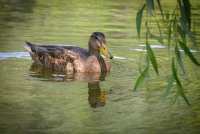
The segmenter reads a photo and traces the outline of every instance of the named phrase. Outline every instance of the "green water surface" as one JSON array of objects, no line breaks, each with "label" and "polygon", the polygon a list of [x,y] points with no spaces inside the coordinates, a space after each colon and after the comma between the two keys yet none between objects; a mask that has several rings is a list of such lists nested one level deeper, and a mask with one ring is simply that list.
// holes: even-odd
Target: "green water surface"
[{"label": "green water surface", "polygon": [[[200,134],[200,68],[193,65],[185,57],[185,64],[187,75],[183,77],[185,93],[191,104],[189,107],[181,97],[176,97],[176,88],[172,89],[171,93],[165,98],[163,97],[167,83],[166,79],[170,76],[170,66],[168,62],[167,52],[167,48],[154,48],[159,62],[160,76],[156,76],[152,71],[151,75],[145,83],[137,91],[133,91],[134,84],[138,75],[139,64],[143,63],[143,51],[136,51],[143,49],[138,39],[135,24],[135,18],[137,11],[141,6],[144,1],[138,0],[0,0],[0,52],[19,52],[24,51],[24,41],[30,41],[35,43],[76,45],[87,48],[88,39],[91,33],[95,31],[99,31],[105,33],[109,47],[115,57],[112,61],[112,70],[109,75],[98,81],[90,81],[86,78],[81,76],[76,77],[46,72],[37,68],[31,67],[32,62],[30,58],[19,58],[15,57],[2,59],[0,61],[0,134]],[[200,20],[199,13],[200,2],[197,0],[192,0],[192,26],[197,38],[197,42],[199,42],[200,36]],[[176,2],[172,0],[162,2],[166,9],[172,9]],[[154,45],[163,46],[158,43]]]}]

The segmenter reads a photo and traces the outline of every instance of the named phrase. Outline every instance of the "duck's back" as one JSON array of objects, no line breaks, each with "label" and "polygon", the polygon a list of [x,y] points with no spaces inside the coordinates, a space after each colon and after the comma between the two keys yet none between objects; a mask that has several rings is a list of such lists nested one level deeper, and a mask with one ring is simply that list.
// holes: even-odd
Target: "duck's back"
[{"label": "duck's back", "polygon": [[68,50],[75,53],[80,55],[80,57],[87,58],[89,55],[88,50],[86,50],[86,49],[75,46],[66,46],[62,45],[64,46],[60,45],[58,46],[56,45],[40,45],[36,47],[41,47],[47,49],[47,51],[51,52],[60,51],[62,53],[63,50]]},{"label": "duck's back", "polygon": [[27,49],[31,56],[34,62],[35,63],[51,69],[57,71],[73,72],[76,71],[73,64],[73,61],[79,58],[79,59],[81,58],[82,60],[87,59],[87,58],[89,55],[88,51],[85,49],[79,47],[73,46],[66,46],[48,45],[36,45],[29,42],[26,42],[27,45],[24,47]]}]

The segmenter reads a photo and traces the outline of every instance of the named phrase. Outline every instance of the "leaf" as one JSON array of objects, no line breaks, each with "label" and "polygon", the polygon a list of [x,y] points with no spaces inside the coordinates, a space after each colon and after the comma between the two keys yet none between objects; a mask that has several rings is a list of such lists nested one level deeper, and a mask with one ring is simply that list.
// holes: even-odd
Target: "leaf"
[{"label": "leaf", "polygon": [[175,45],[175,50],[176,58],[181,69],[184,74],[185,74],[185,70],[184,65],[181,54],[179,50],[179,49],[178,45]]},{"label": "leaf", "polygon": [[186,17],[189,29],[191,29],[191,5],[189,0],[182,0],[184,8],[185,17]]},{"label": "leaf", "polygon": [[197,47],[198,46],[196,41],[195,37],[191,31],[191,5],[189,0],[178,0],[178,2],[181,14],[180,20],[181,28],[183,32],[183,33],[187,34],[191,41],[193,45],[193,46]]},{"label": "leaf", "polygon": [[172,58],[172,74],[174,79],[175,79],[177,85],[178,93],[182,96],[180,97],[184,97],[183,98],[188,105],[190,105],[189,101],[186,96],[184,92],[183,86],[182,85],[179,79],[177,74],[177,70],[175,64],[174,58]]},{"label": "leaf", "polygon": [[188,56],[193,63],[199,66],[200,66],[200,64],[193,55],[189,48],[188,48],[184,42],[180,41],[179,40],[179,44],[182,49],[183,49],[186,54],[187,56],[188,54]]},{"label": "leaf", "polygon": [[154,5],[154,0],[146,0],[147,10],[147,11],[149,15],[153,15]]},{"label": "leaf", "polygon": [[168,45],[168,49],[170,49],[171,44],[171,40],[172,28],[171,29],[173,21],[170,21],[169,24],[168,28],[168,32],[166,33],[168,33],[167,38]]},{"label": "leaf", "polygon": [[174,39],[174,37],[172,37],[176,32],[177,27],[176,29],[177,24],[177,20],[176,16],[177,18],[176,14],[176,10],[174,8],[174,10],[170,16],[169,23],[167,29],[168,27],[168,33],[167,37],[168,35],[167,39],[168,47],[168,52],[170,50],[171,44],[171,43]]},{"label": "leaf", "polygon": [[158,76],[158,73],[159,75],[157,60],[156,62],[156,58],[152,49],[150,46],[150,44],[146,43],[146,45],[147,53],[150,59],[152,65],[154,69]]},{"label": "leaf", "polygon": [[190,31],[191,25],[191,6],[189,0],[178,0],[178,2],[180,10],[181,16],[180,18],[182,29],[187,32]]},{"label": "leaf", "polygon": [[161,0],[157,0],[157,2],[161,15],[163,19],[164,17],[164,16],[162,8],[160,1]]},{"label": "leaf", "polygon": [[198,45],[196,41],[196,39],[193,33],[191,31],[187,33],[188,36],[192,43],[192,45],[198,49],[199,49]]},{"label": "leaf", "polygon": [[144,4],[141,9],[137,12],[136,19],[136,29],[137,27],[138,38],[140,38],[140,34],[142,21],[143,11],[145,7],[145,4]]},{"label": "leaf", "polygon": [[180,97],[184,97],[183,98],[188,105],[191,105],[184,92],[184,90],[182,86],[181,88],[178,84],[178,93],[182,96]]},{"label": "leaf", "polygon": [[174,81],[174,78],[172,74],[168,80],[168,84],[166,88],[166,90],[163,97],[167,97],[165,96],[169,95],[171,89],[172,89]]},{"label": "leaf", "polygon": [[163,40],[162,31],[160,26],[159,21],[156,20],[157,28],[158,26],[159,34],[160,36],[158,41],[162,44],[164,44]]},{"label": "leaf", "polygon": [[149,65],[147,65],[140,75],[137,79],[134,87],[134,91],[136,91],[136,90],[140,85],[141,84],[142,84],[147,74],[149,69]]},{"label": "leaf", "polygon": [[177,30],[181,37],[183,42],[186,43],[186,34],[182,29],[180,25],[177,25]]}]

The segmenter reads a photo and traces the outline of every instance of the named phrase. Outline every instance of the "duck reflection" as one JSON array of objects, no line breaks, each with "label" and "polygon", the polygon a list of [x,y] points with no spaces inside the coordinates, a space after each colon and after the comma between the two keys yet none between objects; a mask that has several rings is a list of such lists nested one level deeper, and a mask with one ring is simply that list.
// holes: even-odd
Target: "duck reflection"
[{"label": "duck reflection", "polygon": [[32,64],[30,68],[30,76],[45,79],[55,81],[63,81],[67,82],[74,81],[83,81],[88,83],[88,99],[89,105],[93,108],[95,108],[105,106],[106,102],[107,95],[106,91],[101,89],[100,84],[100,82],[105,80],[105,78],[107,75],[107,73],[78,73],[68,74],[61,72],[56,72],[52,70],[48,69],[36,64]]},{"label": "duck reflection", "polygon": [[[105,90],[102,90],[100,87],[100,82],[98,81],[90,81],[92,82],[88,82],[88,100],[91,107],[95,108],[105,106],[106,102],[107,95]],[[100,76],[101,80],[105,78],[106,75],[104,74]]]}]

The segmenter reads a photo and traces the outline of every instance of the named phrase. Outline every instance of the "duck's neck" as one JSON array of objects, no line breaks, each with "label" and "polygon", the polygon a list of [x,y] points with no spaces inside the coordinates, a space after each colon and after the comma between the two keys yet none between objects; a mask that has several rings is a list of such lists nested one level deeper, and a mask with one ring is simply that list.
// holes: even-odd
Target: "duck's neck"
[{"label": "duck's neck", "polygon": [[92,52],[90,48],[89,51],[90,56],[96,56],[97,59],[99,63],[101,70],[102,74],[104,72],[108,72],[110,70],[109,67],[109,60],[108,59],[104,59],[100,54],[99,51],[96,51],[92,50]]},{"label": "duck's neck", "polygon": [[99,57],[100,56],[100,52],[98,50],[94,50],[89,48],[89,54],[90,56],[95,55],[93,56]]}]

